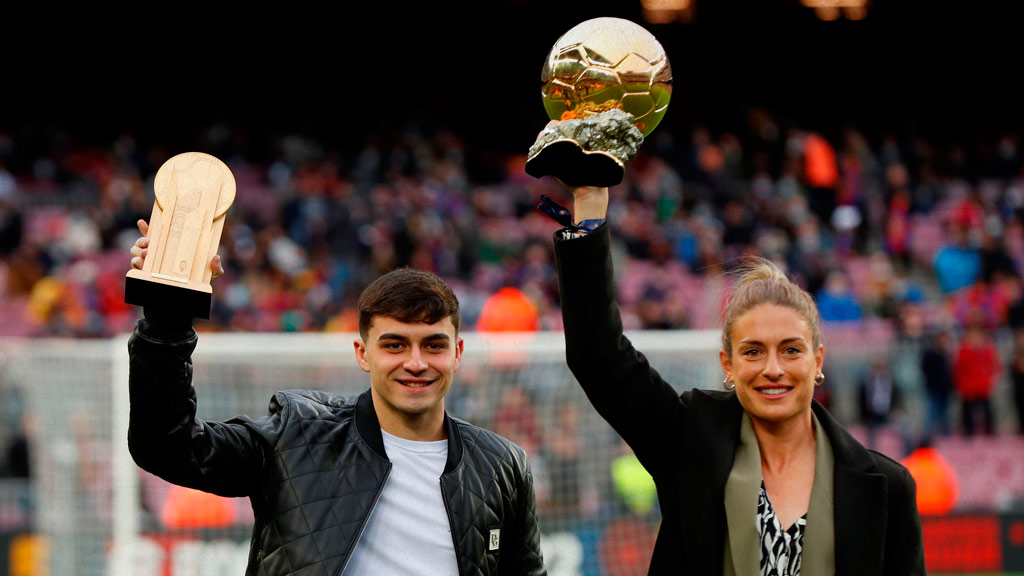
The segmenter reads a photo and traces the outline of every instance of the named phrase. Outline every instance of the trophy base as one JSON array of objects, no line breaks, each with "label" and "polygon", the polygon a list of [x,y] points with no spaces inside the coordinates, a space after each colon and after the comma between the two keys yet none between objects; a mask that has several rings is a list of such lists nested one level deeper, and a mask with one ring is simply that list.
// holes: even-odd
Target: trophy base
[{"label": "trophy base", "polygon": [[199,318],[209,319],[211,314],[212,300],[212,289],[210,285],[196,282],[182,282],[160,278],[149,272],[133,269],[127,273],[125,283],[125,302],[130,304],[161,309],[169,309]]},{"label": "trophy base", "polygon": [[537,178],[549,175],[556,177],[569,187],[581,186],[610,187],[622,182],[624,175],[625,164],[613,155],[602,151],[585,151],[576,140],[562,138],[551,142],[527,160],[525,169],[528,174]]}]

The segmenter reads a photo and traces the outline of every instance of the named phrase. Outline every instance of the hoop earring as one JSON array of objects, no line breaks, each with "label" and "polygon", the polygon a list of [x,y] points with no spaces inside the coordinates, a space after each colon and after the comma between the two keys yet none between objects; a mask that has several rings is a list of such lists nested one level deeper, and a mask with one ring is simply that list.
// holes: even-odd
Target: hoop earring
[{"label": "hoop earring", "polygon": [[823,373],[819,372],[817,376],[815,378],[815,384],[819,386],[823,384],[825,377]]},{"label": "hoop earring", "polygon": [[723,381],[723,385],[725,389],[730,391],[735,390],[736,386],[735,382],[732,382],[727,376]]}]

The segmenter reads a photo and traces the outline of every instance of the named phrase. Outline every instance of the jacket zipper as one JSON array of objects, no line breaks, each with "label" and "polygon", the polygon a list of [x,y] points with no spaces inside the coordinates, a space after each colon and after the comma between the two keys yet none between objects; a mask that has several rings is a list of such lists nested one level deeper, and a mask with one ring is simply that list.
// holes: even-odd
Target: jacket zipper
[{"label": "jacket zipper", "polygon": [[378,502],[391,471],[392,465],[389,461],[387,468],[383,477],[377,488],[370,510],[363,518],[356,536],[346,556],[345,561],[337,575],[338,576],[343,575],[350,561],[356,546],[361,538],[366,527],[369,519],[373,512]]},{"label": "jacket zipper", "polygon": [[456,538],[455,529],[452,521],[452,517],[449,503],[446,496],[444,479],[443,476],[439,479],[442,496],[442,500],[444,504],[449,524],[449,529],[452,539],[454,552],[456,557],[457,565],[460,575],[462,572],[462,564],[459,547]]}]

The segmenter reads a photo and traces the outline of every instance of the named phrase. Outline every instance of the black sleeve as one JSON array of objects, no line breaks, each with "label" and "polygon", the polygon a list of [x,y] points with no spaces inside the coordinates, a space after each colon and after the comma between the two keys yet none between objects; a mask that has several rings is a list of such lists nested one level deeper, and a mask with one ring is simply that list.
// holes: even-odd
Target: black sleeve
[{"label": "black sleeve", "polygon": [[890,505],[888,533],[885,555],[885,573],[889,576],[922,576],[926,575],[921,521],[916,502],[916,484],[912,476],[905,468],[901,468],[901,478],[897,481],[890,481]]},{"label": "black sleeve", "polygon": [[665,455],[674,453],[679,444],[676,432],[686,409],[683,398],[650,366],[646,357],[635,349],[623,332],[611,260],[609,227],[604,225],[588,235],[576,238],[566,238],[560,233],[555,235],[555,250],[565,334],[567,364],[596,409],[631,447],[648,472],[657,477]]},{"label": "black sleeve", "polygon": [[226,496],[243,496],[252,494],[260,475],[267,447],[282,424],[282,411],[278,410],[257,423],[244,417],[224,422],[206,422],[196,417],[197,397],[192,381],[193,366],[190,358],[199,338],[191,327],[175,326],[147,319],[140,321],[128,344],[130,363],[129,383],[130,413],[128,440],[130,452],[140,467],[172,483]]},{"label": "black sleeve", "polygon": [[547,576],[540,544],[541,535],[536,510],[534,483],[531,468],[524,452],[520,452],[520,474],[517,492],[519,496],[517,515],[519,519],[517,530],[516,549],[514,553],[506,555],[505,558],[510,558],[512,565],[508,571],[502,570],[503,574],[519,576]]}]

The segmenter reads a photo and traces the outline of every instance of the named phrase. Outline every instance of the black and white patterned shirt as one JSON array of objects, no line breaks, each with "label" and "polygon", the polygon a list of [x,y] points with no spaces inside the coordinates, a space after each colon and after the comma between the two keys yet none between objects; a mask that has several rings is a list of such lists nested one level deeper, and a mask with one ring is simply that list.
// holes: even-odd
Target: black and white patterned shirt
[{"label": "black and white patterned shirt", "polygon": [[762,483],[760,491],[757,515],[761,546],[760,557],[760,576],[799,576],[801,564],[803,539],[806,525],[806,514],[795,522],[787,531],[782,529]]}]

